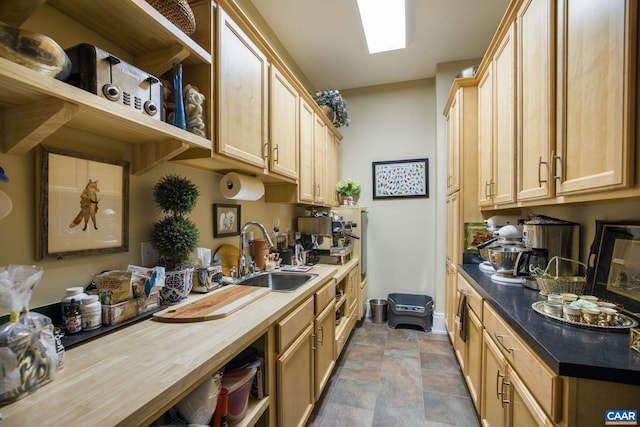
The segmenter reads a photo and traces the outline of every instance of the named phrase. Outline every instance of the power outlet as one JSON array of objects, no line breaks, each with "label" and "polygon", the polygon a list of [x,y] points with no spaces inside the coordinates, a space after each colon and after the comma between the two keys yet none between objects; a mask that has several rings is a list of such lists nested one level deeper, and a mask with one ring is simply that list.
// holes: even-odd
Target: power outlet
[{"label": "power outlet", "polygon": [[142,266],[151,267],[156,265],[157,254],[152,245],[151,242],[141,242],[141,260]]}]

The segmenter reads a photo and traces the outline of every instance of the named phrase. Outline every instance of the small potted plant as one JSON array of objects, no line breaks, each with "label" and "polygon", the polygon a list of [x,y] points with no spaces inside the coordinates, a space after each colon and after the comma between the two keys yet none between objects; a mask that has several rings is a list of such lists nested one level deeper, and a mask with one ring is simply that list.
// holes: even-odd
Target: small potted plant
[{"label": "small potted plant", "polygon": [[336,128],[343,126],[349,126],[350,120],[346,108],[347,103],[338,90],[330,89],[322,91],[317,91],[313,96],[316,102],[325,112]]},{"label": "small potted plant", "polygon": [[192,288],[194,267],[188,265],[189,255],[196,249],[199,237],[199,232],[195,224],[185,217],[195,206],[199,193],[196,185],[186,178],[176,175],[165,175],[155,185],[153,189],[153,198],[160,211],[167,215],[153,224],[150,238],[152,245],[159,254],[159,264],[165,267],[165,285],[161,290],[161,296],[164,304],[174,304],[186,299]]},{"label": "small potted plant", "polygon": [[344,205],[354,205],[354,197],[356,197],[360,194],[361,188],[361,184],[351,178],[346,178],[336,183],[336,189]]}]

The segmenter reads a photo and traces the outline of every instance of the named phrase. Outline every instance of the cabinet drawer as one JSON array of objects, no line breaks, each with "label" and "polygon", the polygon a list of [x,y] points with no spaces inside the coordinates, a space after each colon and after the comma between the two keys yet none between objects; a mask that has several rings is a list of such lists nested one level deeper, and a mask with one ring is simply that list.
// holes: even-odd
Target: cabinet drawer
[{"label": "cabinet drawer", "polygon": [[335,299],[336,292],[334,280],[330,280],[327,284],[315,293],[315,315],[319,315],[324,309],[327,305]]},{"label": "cabinet drawer", "polygon": [[484,307],[484,326],[487,332],[496,343],[501,352],[544,411],[553,419],[559,421],[561,406],[561,378],[550,370],[524,343],[517,335],[490,306],[486,301]]},{"label": "cabinet drawer", "polygon": [[462,275],[458,274],[458,279],[457,283],[459,291],[463,293],[467,296],[467,304],[473,311],[480,321],[482,322],[483,318],[483,299],[481,295],[476,291]]},{"label": "cabinet drawer", "polygon": [[277,337],[277,352],[282,353],[300,334],[314,319],[314,301],[313,297],[310,297],[291,313],[277,323],[276,327]]}]

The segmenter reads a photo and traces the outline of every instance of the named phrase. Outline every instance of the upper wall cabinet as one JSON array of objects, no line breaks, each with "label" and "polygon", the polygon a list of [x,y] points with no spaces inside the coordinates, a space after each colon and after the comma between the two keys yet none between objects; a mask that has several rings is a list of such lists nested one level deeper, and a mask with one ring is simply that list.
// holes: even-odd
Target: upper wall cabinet
[{"label": "upper wall cabinet", "polygon": [[550,0],[525,0],[516,14],[517,42],[517,72],[516,76],[517,88],[517,162],[517,201],[541,199],[552,196],[554,182],[551,178],[551,157],[555,139],[554,78],[555,55],[553,34],[554,10]]},{"label": "upper wall cabinet", "polygon": [[[2,151],[11,154],[25,154],[63,126],[130,143],[132,147],[132,172],[138,174],[190,148],[211,149],[210,140],[180,129],[134,109],[124,107],[97,95],[38,73],[0,57],[0,83],[4,89],[0,95],[0,105],[3,124]],[[105,40],[111,45],[104,49],[143,70],[158,77],[170,69],[173,61],[183,62],[185,69],[185,81],[195,84],[207,95],[211,92],[211,39],[208,31],[188,37],[144,0],[50,0],[36,10],[30,18],[23,23],[22,28],[48,35],[66,49],[78,44],[95,40]],[[206,28],[211,25],[211,7],[196,7],[194,11],[197,20]]]},{"label": "upper wall cabinet", "polygon": [[275,66],[271,66],[270,75],[270,90],[269,94],[270,104],[270,125],[269,129],[270,137],[269,146],[270,150],[269,163],[269,169],[274,172],[293,179],[298,179],[298,165],[299,137],[298,128],[299,124],[298,115],[299,104],[298,100],[299,96],[295,89]]},{"label": "upper wall cabinet", "polygon": [[217,79],[216,113],[217,119],[216,152],[232,159],[240,161],[264,170],[267,166],[268,88],[268,64],[266,56],[246,35],[222,8],[218,7],[217,16],[218,37],[217,41],[216,58],[218,66]]},{"label": "upper wall cabinet", "polygon": [[555,162],[556,195],[564,195],[624,188],[633,184],[635,131],[636,119],[635,109],[637,21],[637,0],[558,0],[558,131]]},{"label": "upper wall cabinet", "polygon": [[510,204],[515,201],[515,60],[515,24],[511,23],[497,40],[496,48],[485,61],[478,74],[479,130],[478,164],[479,176],[479,206],[489,206]]},{"label": "upper wall cabinet", "polygon": [[514,172],[515,146],[515,49],[515,26],[512,24],[500,42],[493,58],[493,87],[494,91],[493,106],[494,119],[493,187],[491,192],[494,204],[507,204],[515,201],[515,176]]},{"label": "upper wall cabinet", "polygon": [[640,154],[636,144],[637,54],[637,0],[512,0],[481,64],[477,75],[479,96],[479,206],[484,209],[495,209],[632,197],[640,195],[640,172],[636,167]]}]

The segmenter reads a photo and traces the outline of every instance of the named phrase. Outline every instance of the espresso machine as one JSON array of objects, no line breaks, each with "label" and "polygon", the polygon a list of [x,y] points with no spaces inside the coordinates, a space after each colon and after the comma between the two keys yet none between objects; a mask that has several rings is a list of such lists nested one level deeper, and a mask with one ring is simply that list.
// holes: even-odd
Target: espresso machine
[{"label": "espresso machine", "polygon": [[317,263],[321,257],[333,257],[336,262],[343,263],[352,251],[351,238],[360,238],[352,233],[352,229],[358,226],[355,222],[346,221],[333,212],[327,212],[317,216],[301,216],[297,218],[297,230],[300,234],[302,247],[307,253],[307,263],[312,264]]},{"label": "espresso machine", "polygon": [[[549,261],[556,256],[575,261],[579,261],[579,244],[580,224],[542,215],[530,214],[529,219],[523,223],[523,244],[532,250],[527,261],[530,267],[538,267],[542,270],[546,269]],[[579,263],[558,260],[558,276],[574,276],[579,275]],[[555,263],[549,273],[556,275]],[[531,287],[535,287],[534,283],[530,283]],[[535,282],[535,277],[530,280]]]}]

